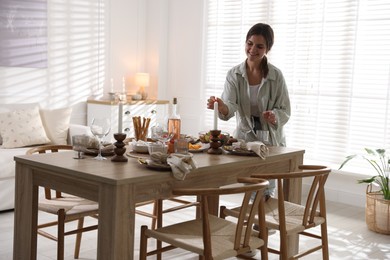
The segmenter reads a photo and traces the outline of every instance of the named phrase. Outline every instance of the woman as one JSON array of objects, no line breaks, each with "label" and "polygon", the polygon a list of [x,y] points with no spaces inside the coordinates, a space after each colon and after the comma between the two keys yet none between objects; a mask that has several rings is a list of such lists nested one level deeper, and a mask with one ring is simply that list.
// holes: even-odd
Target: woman
[{"label": "woman", "polygon": [[[271,145],[276,146],[286,146],[285,136],[283,130],[284,125],[288,122],[290,115],[290,102],[287,87],[283,76],[280,70],[268,62],[266,55],[272,48],[274,41],[274,34],[272,29],[268,24],[258,23],[253,26],[247,33],[245,45],[246,60],[228,71],[224,88],[221,98],[211,96],[208,101],[207,106],[210,110],[214,108],[214,101],[218,102],[219,119],[227,120],[236,115],[237,125],[234,135],[235,138],[242,139],[249,141],[257,140],[255,130],[268,130]],[[266,195],[272,195],[274,188],[274,182],[271,182],[270,188]]]}]

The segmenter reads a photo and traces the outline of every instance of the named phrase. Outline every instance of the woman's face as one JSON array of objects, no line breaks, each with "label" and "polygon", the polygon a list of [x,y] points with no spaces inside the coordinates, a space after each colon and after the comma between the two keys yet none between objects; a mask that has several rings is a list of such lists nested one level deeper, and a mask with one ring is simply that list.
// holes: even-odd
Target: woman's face
[{"label": "woman's face", "polygon": [[267,51],[266,41],[262,35],[252,35],[246,42],[245,46],[245,50],[248,60],[253,62],[257,61],[260,62],[266,53]]}]

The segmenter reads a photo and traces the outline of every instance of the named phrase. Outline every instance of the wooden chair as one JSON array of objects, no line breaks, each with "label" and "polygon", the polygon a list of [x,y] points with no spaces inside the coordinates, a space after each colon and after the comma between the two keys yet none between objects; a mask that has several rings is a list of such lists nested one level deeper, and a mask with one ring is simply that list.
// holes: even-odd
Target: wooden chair
[{"label": "wooden chair", "polygon": [[[55,191],[55,196],[52,196],[52,192],[50,188],[45,188],[45,198],[40,198],[38,204],[38,210],[51,214],[57,215],[57,221],[55,221],[48,223],[39,224],[37,232],[41,235],[52,240],[57,241],[57,259],[61,260],[64,259],[64,237],[68,235],[72,235],[76,234],[76,241],[74,254],[74,258],[78,259],[79,255],[82,233],[83,232],[94,230],[98,228],[98,224],[84,227],[84,217],[90,217],[97,218],[98,212],[98,203],[78,197]],[[72,146],[68,145],[46,145],[42,146],[38,146],[30,149],[26,152],[28,154],[56,152],[67,150],[72,150]],[[78,220],[77,228],[65,232],[65,224],[72,221]],[[43,229],[52,226],[57,226],[57,236],[48,233]]]},{"label": "wooden chair", "polygon": [[[200,255],[200,259],[224,259],[242,254],[257,248],[261,248],[262,259],[267,259],[267,247],[264,241],[266,237],[266,231],[265,227],[263,194],[264,190],[268,185],[268,181],[254,178],[241,178],[237,180],[241,185],[232,187],[212,188],[190,188],[174,189],[173,194],[179,196],[200,196],[201,212],[200,218],[158,228],[154,230],[150,229],[146,226],[141,226],[140,251],[140,259],[146,259],[147,256],[161,253],[168,250],[179,247]],[[241,206],[243,210],[236,223],[208,214],[208,197],[218,195],[237,194],[244,193],[244,197]],[[147,238],[155,238],[159,242],[164,242],[170,244],[149,252],[147,252]],[[256,232],[252,228],[257,212],[261,213],[257,223],[261,228],[260,232]],[[253,204],[250,204],[250,197],[254,191],[256,195]],[[246,212],[250,212],[248,218]]]},{"label": "wooden chair", "polygon": [[[199,206],[199,202],[195,201],[188,200],[178,197],[175,197],[164,200],[160,199],[143,202],[137,203],[135,207],[139,209],[135,209],[136,214],[151,218],[152,219],[151,228],[154,229],[163,225],[163,215],[172,212],[190,207],[195,206]],[[149,204],[153,204],[152,213],[146,211],[139,208]],[[168,207],[164,207],[164,201],[173,202],[174,205]]]},{"label": "wooden chair", "polygon": [[[331,170],[325,166],[307,165],[303,165],[298,168],[302,171],[283,173],[260,173],[251,176],[256,178],[277,179],[278,198],[271,198],[265,202],[266,222],[267,230],[274,229],[279,231],[280,239],[280,244],[279,249],[268,248],[268,252],[280,255],[280,259],[296,259],[322,249],[322,255],[325,260],[329,259],[328,247],[327,226],[324,186]],[[311,187],[305,203],[302,205],[289,202],[284,200],[283,181],[294,178],[308,178],[312,177]],[[288,249],[287,244],[288,240],[291,235],[303,235],[321,240],[321,244],[306,250],[299,252],[293,256],[288,257]],[[223,206],[221,208],[221,217],[232,216],[237,217],[241,208],[229,209]],[[321,226],[320,235],[317,235],[312,232],[308,232],[308,230],[317,226]]]}]

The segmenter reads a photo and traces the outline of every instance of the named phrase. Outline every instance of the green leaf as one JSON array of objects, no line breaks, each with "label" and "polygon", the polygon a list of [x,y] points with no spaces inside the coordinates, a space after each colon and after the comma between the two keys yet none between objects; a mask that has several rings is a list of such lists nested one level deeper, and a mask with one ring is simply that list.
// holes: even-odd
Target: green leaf
[{"label": "green leaf", "polygon": [[367,179],[358,180],[358,182],[359,184],[364,183],[370,183],[374,182],[377,176],[372,177]]},{"label": "green leaf", "polygon": [[345,161],[340,165],[339,170],[342,168],[343,168],[344,165],[352,159],[356,157],[358,155],[354,154],[356,155],[351,155],[347,156]]}]

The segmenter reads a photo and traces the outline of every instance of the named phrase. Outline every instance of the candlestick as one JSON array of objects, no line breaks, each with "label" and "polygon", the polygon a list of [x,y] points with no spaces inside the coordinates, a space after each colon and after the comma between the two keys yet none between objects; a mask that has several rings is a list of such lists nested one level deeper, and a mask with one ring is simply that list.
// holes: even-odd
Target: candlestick
[{"label": "candlestick", "polygon": [[126,134],[120,133],[116,133],[115,132],[114,137],[116,141],[114,144],[114,145],[116,148],[114,150],[115,155],[111,158],[111,161],[116,162],[127,162],[128,160],[128,158],[122,155],[126,152],[125,144],[123,141],[125,140],[126,136]]},{"label": "candlestick", "polygon": [[122,127],[123,119],[123,105],[122,101],[119,101],[118,122],[118,133],[122,133],[123,125]]},{"label": "candlestick", "polygon": [[214,103],[214,128],[212,129],[217,130],[218,130],[218,115],[219,111],[218,110],[218,103],[216,100]]}]

